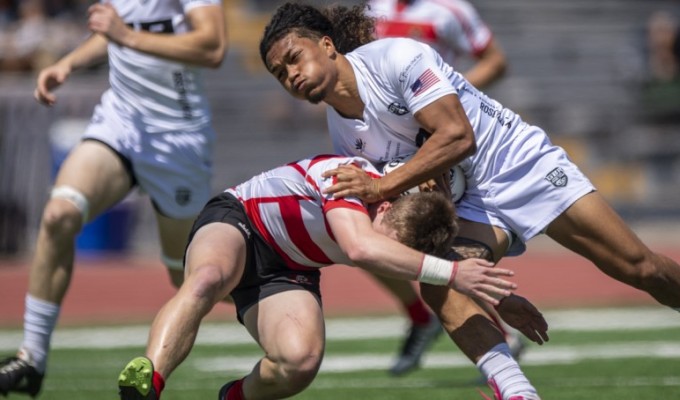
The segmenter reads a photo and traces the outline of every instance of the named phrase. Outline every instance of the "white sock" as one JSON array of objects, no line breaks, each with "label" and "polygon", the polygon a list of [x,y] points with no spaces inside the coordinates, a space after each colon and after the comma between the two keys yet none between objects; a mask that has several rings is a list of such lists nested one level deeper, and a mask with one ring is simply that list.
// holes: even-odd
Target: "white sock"
[{"label": "white sock", "polygon": [[507,343],[501,343],[494,347],[481,358],[477,364],[478,368],[488,381],[493,380],[504,400],[513,395],[526,394],[537,394],[536,390],[527,379],[515,359],[514,361]]},{"label": "white sock", "polygon": [[35,298],[27,293],[25,301],[24,328],[24,339],[21,348],[29,352],[31,364],[41,373],[45,372],[50,343],[51,335],[55,328],[60,310],[60,305]]}]

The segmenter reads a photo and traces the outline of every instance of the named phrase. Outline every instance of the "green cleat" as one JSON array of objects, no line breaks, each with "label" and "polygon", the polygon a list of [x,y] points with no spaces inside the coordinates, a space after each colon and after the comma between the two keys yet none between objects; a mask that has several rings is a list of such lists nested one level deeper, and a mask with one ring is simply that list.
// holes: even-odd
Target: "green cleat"
[{"label": "green cleat", "polygon": [[147,357],[137,357],[128,363],[119,376],[118,381],[120,400],[157,400],[158,397],[153,387],[153,378],[154,370],[153,363]]}]

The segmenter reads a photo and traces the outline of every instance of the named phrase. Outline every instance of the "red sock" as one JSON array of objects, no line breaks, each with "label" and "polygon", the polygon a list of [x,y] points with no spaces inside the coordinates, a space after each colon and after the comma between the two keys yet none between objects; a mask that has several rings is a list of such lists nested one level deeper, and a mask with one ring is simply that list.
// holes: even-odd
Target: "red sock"
[{"label": "red sock", "polygon": [[407,306],[407,311],[409,316],[411,320],[414,325],[424,325],[430,322],[431,315],[427,307],[422,300],[419,298],[414,302]]},{"label": "red sock", "polygon": [[243,379],[239,379],[241,380],[236,381],[229,389],[226,394],[226,398],[223,400],[245,400],[245,398],[243,392]]},{"label": "red sock", "polygon": [[161,393],[165,385],[165,382],[163,377],[156,371],[154,371],[152,381],[153,386],[157,395],[157,398],[160,400]]}]

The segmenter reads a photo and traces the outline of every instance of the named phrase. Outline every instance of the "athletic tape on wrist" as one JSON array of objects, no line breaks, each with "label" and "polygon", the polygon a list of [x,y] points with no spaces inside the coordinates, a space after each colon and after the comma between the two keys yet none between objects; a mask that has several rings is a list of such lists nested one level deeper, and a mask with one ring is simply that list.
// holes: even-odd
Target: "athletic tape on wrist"
[{"label": "athletic tape on wrist", "polygon": [[430,255],[425,255],[423,258],[417,279],[421,282],[436,285],[447,286],[454,280],[457,269],[457,262],[453,262],[435,257]]}]

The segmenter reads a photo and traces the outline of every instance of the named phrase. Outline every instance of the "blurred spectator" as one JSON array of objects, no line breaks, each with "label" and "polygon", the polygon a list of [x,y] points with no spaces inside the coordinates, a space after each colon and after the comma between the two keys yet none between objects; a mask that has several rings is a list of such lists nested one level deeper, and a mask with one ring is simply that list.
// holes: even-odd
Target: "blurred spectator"
[{"label": "blurred spectator", "polygon": [[648,78],[643,93],[643,107],[648,117],[658,122],[680,122],[680,43],[679,39],[680,33],[680,24],[677,16],[670,11],[658,11],[649,16],[646,30]]},{"label": "blurred spectator", "polygon": [[647,39],[649,50],[649,67],[652,79],[660,81],[670,81],[678,78],[680,59],[678,40],[678,22],[676,17],[671,13],[664,11],[658,11],[649,18],[648,25]]},{"label": "blurred spectator", "polygon": [[0,31],[5,29],[10,23],[16,19],[16,4],[11,0],[0,0]]},{"label": "blurred spectator", "polygon": [[[8,0],[1,0],[2,19],[0,23],[0,70],[7,71],[28,71],[39,70],[46,66],[50,65],[77,45],[86,33],[75,24],[70,16],[70,11],[75,7],[83,4],[63,1],[23,0],[15,4]],[[16,17],[12,21],[14,8],[16,11]],[[52,13],[48,14],[48,5]]]}]

